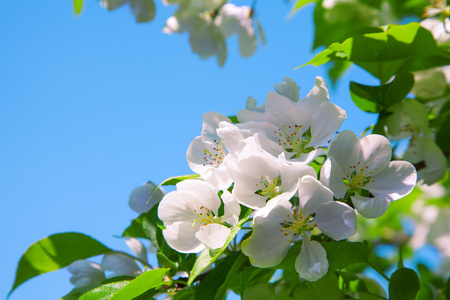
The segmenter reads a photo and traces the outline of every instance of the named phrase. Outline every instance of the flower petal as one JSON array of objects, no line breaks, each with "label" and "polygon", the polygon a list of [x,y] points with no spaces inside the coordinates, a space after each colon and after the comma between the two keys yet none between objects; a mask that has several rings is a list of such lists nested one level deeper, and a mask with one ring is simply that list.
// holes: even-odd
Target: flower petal
[{"label": "flower petal", "polygon": [[300,206],[302,214],[306,217],[316,212],[317,208],[322,204],[328,202],[333,201],[333,194],[330,190],[320,183],[317,179],[313,177],[308,175],[301,178],[299,185],[298,193]]},{"label": "flower petal", "polygon": [[167,226],[165,230],[163,230],[163,234],[166,241],[170,247],[182,253],[196,253],[204,249],[204,245],[197,239],[196,240],[195,235],[198,229],[192,226],[192,222],[177,222]]},{"label": "flower petal", "polygon": [[294,102],[298,102],[300,97],[299,92],[299,88],[297,84],[288,77],[284,77],[284,78],[283,82],[275,84],[274,87],[277,93],[289,99]]},{"label": "flower petal", "polygon": [[332,201],[320,205],[317,209],[315,222],[317,222],[317,227],[326,235],[334,239],[335,240],[339,240],[347,238],[355,234],[356,232],[357,219],[355,211],[351,207],[346,204],[339,202]]},{"label": "flower petal", "polygon": [[304,235],[303,243],[301,247],[301,251],[295,262],[295,267],[301,278],[303,278],[309,281],[315,281],[321,278],[327,273],[328,269],[328,263],[325,249],[316,241],[310,241],[308,236]]},{"label": "flower petal", "polygon": [[148,263],[147,258],[147,253],[146,249],[143,245],[138,239],[131,237],[125,237],[125,241],[128,247],[130,248],[137,258],[139,258],[141,261],[146,262]]},{"label": "flower petal", "polygon": [[392,155],[392,151],[391,146],[388,139],[381,135],[375,134],[371,134],[367,136],[360,139],[360,144],[361,150],[359,158],[359,161],[368,167],[367,171],[376,171],[377,173],[381,171],[388,165]]},{"label": "flower petal", "polygon": [[332,156],[339,165],[343,172],[347,172],[350,166],[353,166],[357,161],[361,150],[359,140],[357,136],[353,132],[349,130],[345,130],[337,134],[330,143],[327,155],[329,159]]},{"label": "flower petal", "polygon": [[291,236],[285,236],[280,230],[284,228],[280,224],[285,220],[287,215],[292,215],[291,205],[289,201],[283,198],[274,198],[273,200],[269,201],[267,205],[256,213],[253,222],[253,231],[250,237],[242,242],[242,252],[249,257],[252,265],[259,267],[267,267],[274,266],[280,263],[286,255],[289,249]]},{"label": "flower petal", "polygon": [[321,104],[319,108],[314,114],[312,118],[311,127],[311,135],[312,137],[310,141],[305,147],[312,147],[316,148],[323,145],[327,143],[340,127],[347,116],[345,111],[339,107],[327,101]]},{"label": "flower petal", "polygon": [[148,212],[155,204],[160,202],[164,195],[164,191],[161,187],[154,191],[156,187],[152,182],[149,182],[135,189],[134,188],[129,197],[129,206],[135,211],[140,214]]},{"label": "flower petal", "polygon": [[112,274],[109,274],[108,277],[109,278],[120,276],[137,276],[142,272],[134,260],[128,257],[121,254],[105,254],[102,260],[101,265],[102,269],[106,271],[112,272]]},{"label": "flower petal", "polygon": [[390,199],[386,196],[382,195],[379,195],[374,198],[364,197],[357,194],[351,197],[353,204],[358,213],[367,218],[375,218],[379,217],[384,214],[388,207],[390,203]]},{"label": "flower petal", "polygon": [[201,228],[195,233],[195,237],[208,249],[217,249],[222,247],[225,243],[229,235],[230,235],[231,229],[223,225],[217,224],[207,224],[209,225],[199,227]]},{"label": "flower petal", "polygon": [[320,174],[320,182],[332,190],[336,198],[343,198],[345,195],[348,188],[342,179],[346,177],[340,166],[333,157],[329,156],[322,166]]},{"label": "flower petal", "polygon": [[376,196],[380,195],[387,196],[392,200],[396,200],[405,196],[411,192],[415,185],[417,180],[417,174],[415,168],[411,163],[404,161],[393,161],[379,173],[372,177],[372,180],[364,187]]}]

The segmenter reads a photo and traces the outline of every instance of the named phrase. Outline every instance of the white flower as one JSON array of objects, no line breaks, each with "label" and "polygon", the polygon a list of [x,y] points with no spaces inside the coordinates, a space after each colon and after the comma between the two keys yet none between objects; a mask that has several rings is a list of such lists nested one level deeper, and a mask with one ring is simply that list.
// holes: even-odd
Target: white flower
[{"label": "white flower", "polygon": [[278,143],[284,152],[287,158],[306,163],[310,162],[317,156],[323,153],[321,150],[314,150],[324,145],[335,133],[340,127],[346,116],[345,111],[328,101],[328,90],[324,80],[320,77],[316,77],[316,84],[306,97],[296,103],[274,92],[269,92],[266,99],[265,109],[265,121],[273,126],[266,126],[265,131],[268,138]]},{"label": "white flower", "polygon": [[229,187],[232,182],[227,170],[223,162],[227,153],[227,151],[218,135],[217,135],[216,130],[219,126],[219,122],[226,122],[231,123],[229,118],[221,114],[213,112],[208,112],[203,115],[203,123],[201,135],[195,138],[190,145],[186,153],[188,164],[192,170],[201,176],[204,180],[212,184],[218,189],[225,189]]},{"label": "white flower", "polygon": [[160,202],[164,195],[164,191],[161,186],[155,191],[156,186],[150,181],[135,189],[134,188],[129,197],[129,206],[135,211],[140,214],[148,212],[155,204]]},{"label": "white flower", "polygon": [[238,34],[240,54],[244,57],[251,56],[255,52],[257,45],[255,34],[252,24],[251,15],[251,8],[247,6],[239,6],[229,3],[224,5],[220,8],[218,16],[215,19],[215,25],[221,29],[226,39],[234,34]]},{"label": "white flower", "polygon": [[332,190],[336,198],[343,198],[349,191],[352,195],[351,199],[355,207],[360,214],[368,218],[375,218],[381,216],[389,206],[390,201],[396,200],[405,196],[414,188],[417,178],[416,170],[411,163],[404,161],[394,161],[390,162],[392,151],[389,141],[384,136],[373,134],[360,139],[352,132],[348,130],[339,133],[331,142],[328,151],[328,157],[321,169],[320,181]]},{"label": "white flower", "polygon": [[253,232],[251,237],[242,242],[242,250],[250,259],[252,265],[259,267],[270,267],[279,264],[288,252],[291,242],[295,235],[303,235],[303,242],[301,252],[296,261],[295,267],[300,276],[310,281],[315,281],[327,273],[328,267],[325,250],[317,241],[310,241],[309,232],[317,227],[325,234],[336,240],[347,238],[356,232],[356,216],[354,210],[346,204],[339,202],[334,202],[332,192],[311,176],[306,176],[301,179],[298,192],[299,200],[299,209],[292,208],[292,204],[283,196],[279,196],[268,202],[266,206],[255,213],[253,221]]},{"label": "white flower", "polygon": [[[263,208],[268,200],[282,194],[289,199],[294,195],[297,189],[297,185],[300,178],[306,175],[317,176],[312,167],[298,163],[290,163],[285,160],[283,154],[277,159],[253,143],[248,143],[237,156],[230,156],[226,163],[228,169],[234,182],[233,195],[238,202],[248,207],[256,209]],[[248,139],[249,142],[254,139]]]},{"label": "white flower", "polygon": [[219,248],[223,246],[231,231],[230,227],[236,225],[240,211],[239,204],[233,200],[230,193],[225,190],[221,196],[224,203],[224,215],[219,217],[219,209],[221,202],[219,197],[211,185],[205,182],[198,180],[185,180],[177,184],[177,190],[166,195],[161,202],[158,209],[158,216],[163,222],[166,229],[162,231],[165,238],[170,247],[182,253],[197,253],[205,248],[214,249]]},{"label": "white flower", "polygon": [[78,260],[68,265],[68,270],[72,275],[70,278],[70,282],[77,288],[87,285],[92,284],[99,284],[106,279],[103,271],[100,265],[96,264],[96,263],[85,260]]},{"label": "white flower", "polygon": [[431,32],[434,38],[438,43],[439,44],[444,44],[450,42],[450,20],[447,18],[445,18],[444,22],[436,18],[427,18],[420,23],[420,25]]}]

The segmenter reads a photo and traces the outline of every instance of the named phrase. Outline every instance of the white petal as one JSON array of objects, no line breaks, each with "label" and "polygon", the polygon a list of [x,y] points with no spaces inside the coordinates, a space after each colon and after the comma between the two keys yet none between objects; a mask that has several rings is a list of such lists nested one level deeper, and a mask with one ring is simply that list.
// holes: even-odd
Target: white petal
[{"label": "white petal", "polygon": [[352,166],[357,163],[360,155],[360,143],[358,137],[351,130],[347,130],[341,132],[336,135],[330,143],[327,155],[334,158],[341,168],[343,172],[348,171],[350,166]]},{"label": "white petal", "polygon": [[142,261],[147,262],[147,253],[146,249],[138,239],[131,237],[125,237],[125,241],[127,245],[133,252],[136,256],[138,258]]},{"label": "white petal", "polygon": [[411,192],[415,185],[417,180],[417,174],[415,168],[411,163],[404,161],[391,161],[389,165],[380,172],[373,176],[371,180],[364,188],[370,191],[375,196],[379,195],[388,196],[393,200],[396,200],[405,196]]},{"label": "white petal", "polygon": [[217,224],[210,224],[205,226],[201,226],[199,230],[195,233],[195,237],[208,249],[217,249],[222,247],[225,243],[229,235],[230,235],[231,229],[223,225]]},{"label": "white petal", "polygon": [[239,204],[234,198],[228,190],[224,190],[222,195],[221,198],[223,200],[224,206],[224,214],[221,222],[225,222],[233,226],[236,225],[239,220],[240,210],[240,206]]},{"label": "white petal", "polygon": [[284,191],[291,189],[291,187],[297,184],[299,179],[305,176],[315,177],[316,179],[317,175],[314,169],[310,166],[306,165],[302,163],[292,162],[294,163],[282,163],[280,167],[280,174],[282,183],[281,186],[281,190]]},{"label": "white petal", "polygon": [[223,161],[225,154],[224,150],[221,147],[220,143],[217,139],[213,140],[204,139],[203,137],[197,136],[191,143],[186,153],[186,155],[189,167],[196,173],[201,175],[211,170],[211,169],[219,167]]},{"label": "white petal", "polygon": [[216,130],[219,126],[219,122],[225,121],[231,123],[231,120],[227,117],[226,116],[216,112],[206,112],[208,113],[204,113],[202,117],[203,121],[201,136],[208,139],[212,141],[219,138],[218,137],[216,131]]},{"label": "white petal", "polygon": [[277,93],[289,99],[294,102],[298,102],[300,97],[299,92],[299,88],[295,82],[295,81],[290,80],[292,79],[288,77],[285,77],[283,81],[283,82],[275,84],[274,87]]},{"label": "white petal", "polygon": [[137,276],[142,272],[134,260],[126,256],[119,254],[105,254],[102,260],[101,265],[104,271],[113,272],[107,277],[110,278],[120,276]]},{"label": "white petal", "polygon": [[320,174],[320,180],[322,184],[323,184],[332,190],[336,198],[343,198],[345,195],[348,188],[345,184],[343,180],[346,177],[340,166],[333,157],[329,156],[322,166]]},{"label": "white petal", "polygon": [[163,234],[166,241],[170,247],[182,253],[196,253],[204,249],[204,245],[197,239],[196,240],[195,235],[198,229],[192,226],[192,222],[177,222],[168,226],[163,230]]},{"label": "white petal", "polygon": [[305,132],[310,126],[310,120],[312,116],[307,114],[304,109],[298,105],[287,98],[278,94],[274,92],[268,92],[266,99],[266,121],[276,125],[280,128],[284,125],[303,125],[304,128],[302,128]]},{"label": "white petal", "polygon": [[367,218],[375,218],[379,217],[384,214],[388,207],[390,203],[390,199],[386,196],[382,195],[379,195],[374,198],[364,197],[357,194],[351,197],[354,206],[358,213]]},{"label": "white petal", "polygon": [[372,134],[365,137],[361,138],[360,143],[361,150],[360,154],[359,161],[368,167],[367,171],[376,171],[377,173],[381,171],[388,165],[392,155],[392,151],[391,146],[388,139],[381,135],[376,134]]},{"label": "white petal", "polygon": [[325,102],[320,105],[319,109],[315,112],[312,118],[311,127],[311,135],[312,137],[310,141],[305,147],[312,147],[316,148],[323,145],[327,143],[340,127],[347,116],[345,111],[339,107],[329,102]]},{"label": "white petal", "polygon": [[320,205],[317,209],[315,222],[317,223],[317,227],[326,235],[334,239],[335,240],[339,240],[347,238],[355,234],[356,232],[356,223],[357,219],[355,211],[349,206],[341,202],[336,202],[332,201],[327,203]]},{"label": "white petal", "polygon": [[79,287],[95,283],[99,283],[106,279],[103,271],[100,265],[95,263],[84,260],[77,260],[72,263],[67,267],[69,272],[73,275],[70,278],[70,282],[76,286],[74,287]]},{"label": "white petal", "polygon": [[300,181],[299,186],[298,193],[300,204],[301,212],[305,217],[310,215],[316,212],[317,208],[322,204],[328,202],[333,201],[333,193],[327,188],[323,185],[315,178],[311,176],[304,176]]},{"label": "white petal", "polygon": [[328,263],[325,249],[318,242],[314,241],[310,241],[306,234],[301,247],[301,251],[295,262],[295,267],[301,278],[303,278],[309,281],[315,281],[321,278],[327,273],[328,269]]},{"label": "white petal", "polygon": [[314,150],[307,153],[302,153],[296,158],[292,158],[290,159],[291,161],[300,162],[304,164],[308,164],[315,160],[318,156],[323,155],[325,155],[325,151],[321,148]]},{"label": "white petal", "polygon": [[164,195],[164,190],[160,187],[154,193],[154,189],[157,187],[151,182],[149,182],[135,189],[134,188],[129,197],[129,206],[135,211],[140,214],[148,212],[156,203],[160,202]]},{"label": "white petal", "polygon": [[239,49],[241,56],[246,57],[253,55],[255,51],[257,46],[257,42],[255,34],[250,22],[249,21],[249,26],[241,26],[238,31]]},{"label": "white petal", "polygon": [[278,198],[271,201],[263,208],[256,213],[253,222],[253,232],[250,237],[242,242],[242,252],[249,257],[252,265],[259,267],[267,267],[274,266],[280,263],[286,255],[290,245],[289,240],[293,237],[289,235],[285,236],[280,230],[284,228],[279,224],[285,221],[288,215],[292,216],[293,213],[289,201],[283,198]]}]

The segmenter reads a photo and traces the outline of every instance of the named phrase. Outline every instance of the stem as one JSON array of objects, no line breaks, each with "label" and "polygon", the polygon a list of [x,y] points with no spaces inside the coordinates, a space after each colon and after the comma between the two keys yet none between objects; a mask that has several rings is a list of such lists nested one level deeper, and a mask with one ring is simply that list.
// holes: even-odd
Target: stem
[{"label": "stem", "polygon": [[138,261],[143,264],[143,265],[152,269],[154,269],[154,267],[149,264],[149,263],[138,258],[127,253],[122,251],[112,250],[111,253],[114,253],[123,255],[132,259]]},{"label": "stem", "polygon": [[369,261],[367,261],[367,264],[378,273],[385,279],[389,282],[390,281],[389,277],[386,276],[388,275],[386,275],[374,265]]},{"label": "stem", "polygon": [[241,227],[241,229],[250,230],[253,228],[251,227]]}]

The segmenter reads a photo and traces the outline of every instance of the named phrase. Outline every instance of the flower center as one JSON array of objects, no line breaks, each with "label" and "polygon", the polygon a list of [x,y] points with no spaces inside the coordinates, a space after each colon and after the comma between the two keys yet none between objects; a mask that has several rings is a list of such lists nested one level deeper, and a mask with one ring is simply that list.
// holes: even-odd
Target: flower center
[{"label": "flower center", "polygon": [[290,125],[288,126],[284,125],[276,131],[273,132],[279,136],[278,143],[281,146],[288,152],[293,152],[297,154],[297,155],[303,153],[308,150],[305,146],[309,143],[310,140],[309,131],[303,133],[299,130],[304,126],[300,125],[294,124],[296,125]]},{"label": "flower center", "polygon": [[192,225],[192,227],[196,227],[196,229],[199,229],[199,226],[205,226],[209,224],[218,223],[220,223],[221,219],[220,217],[217,217],[213,211],[204,206],[202,206],[198,209],[193,210],[197,214],[197,219],[194,219],[194,221]]},{"label": "flower center", "polygon": [[366,185],[371,181],[374,182],[374,180],[372,180],[370,175],[376,170],[373,170],[369,172],[367,171],[368,167],[369,166],[361,166],[360,162],[357,163],[359,164],[348,167],[351,169],[347,173],[346,177],[343,178],[346,185],[350,187],[352,190],[356,191],[360,189]]},{"label": "flower center", "polygon": [[261,178],[260,182],[256,184],[257,189],[258,189],[255,193],[262,196],[266,196],[270,198],[272,198],[280,194],[281,179],[279,177],[272,179],[268,176],[261,176]]},{"label": "flower center", "polygon": [[203,165],[204,166],[210,165],[212,167],[217,167],[222,163],[225,156],[225,153],[222,140],[220,143],[216,140],[213,141],[214,145],[211,151],[207,149],[203,150],[204,154],[204,158],[203,158],[205,162]]},{"label": "flower center", "polygon": [[291,241],[296,234],[298,235],[305,231],[312,231],[317,225],[317,223],[314,223],[315,218],[311,215],[306,217],[302,217],[301,210],[298,214],[296,209],[294,207],[292,215],[287,213],[287,218],[283,220],[280,224],[283,228],[279,231],[285,236],[290,236],[290,239],[287,241]]}]

